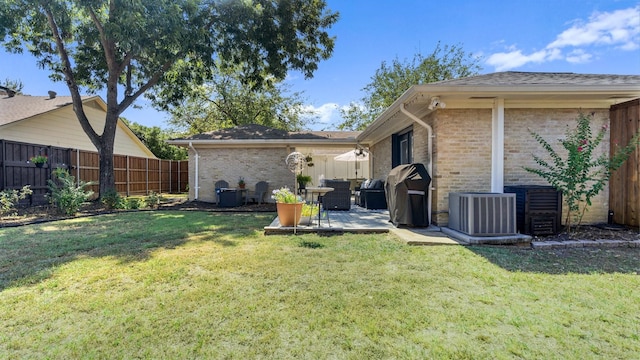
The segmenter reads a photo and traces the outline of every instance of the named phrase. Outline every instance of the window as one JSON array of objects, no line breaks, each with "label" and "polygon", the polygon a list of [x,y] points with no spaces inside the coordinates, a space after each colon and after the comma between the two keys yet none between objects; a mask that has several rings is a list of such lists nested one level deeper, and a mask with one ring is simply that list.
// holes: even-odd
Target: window
[{"label": "window", "polygon": [[408,128],[396,134],[392,135],[392,167],[395,167],[399,165],[413,163],[412,148],[413,148],[412,143],[413,143],[412,138],[413,133],[412,128]]}]

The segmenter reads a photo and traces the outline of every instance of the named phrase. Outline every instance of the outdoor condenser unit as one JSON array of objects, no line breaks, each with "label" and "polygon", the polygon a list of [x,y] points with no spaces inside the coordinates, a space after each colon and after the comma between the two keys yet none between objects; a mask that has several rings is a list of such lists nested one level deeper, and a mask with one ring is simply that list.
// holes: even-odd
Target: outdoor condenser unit
[{"label": "outdoor condenser unit", "polygon": [[504,187],[505,193],[514,193],[516,197],[517,228],[521,233],[533,235],[545,235],[556,234],[560,231],[561,225],[562,203],[562,192],[557,190],[551,186],[523,185],[512,185]]},{"label": "outdoor condenser unit", "polygon": [[500,236],[516,234],[516,199],[515,194],[485,193],[449,193],[449,223],[448,227],[454,230],[462,232],[472,236]]}]

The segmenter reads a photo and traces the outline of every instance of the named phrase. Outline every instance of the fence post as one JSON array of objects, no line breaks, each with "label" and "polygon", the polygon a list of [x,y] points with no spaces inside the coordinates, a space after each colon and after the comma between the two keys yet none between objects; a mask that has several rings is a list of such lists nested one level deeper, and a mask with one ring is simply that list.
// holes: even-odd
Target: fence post
[{"label": "fence post", "polygon": [[6,180],[7,176],[6,169],[6,144],[4,140],[0,140],[0,144],[2,155],[0,159],[1,162],[2,160],[2,182],[0,190],[4,190],[6,187]]},{"label": "fence post", "polygon": [[172,176],[173,170],[172,172],[173,167],[172,164],[172,160],[169,160],[169,193],[172,193]]},{"label": "fence post", "polygon": [[150,159],[146,158],[145,165],[145,194],[148,194],[149,188],[149,160]]},{"label": "fence post", "polygon": [[126,196],[130,196],[130,170],[129,155],[126,155]]},{"label": "fence post", "polygon": [[79,188],[81,180],[81,175],[80,153],[80,149],[75,149],[76,151],[76,173],[77,185]]}]

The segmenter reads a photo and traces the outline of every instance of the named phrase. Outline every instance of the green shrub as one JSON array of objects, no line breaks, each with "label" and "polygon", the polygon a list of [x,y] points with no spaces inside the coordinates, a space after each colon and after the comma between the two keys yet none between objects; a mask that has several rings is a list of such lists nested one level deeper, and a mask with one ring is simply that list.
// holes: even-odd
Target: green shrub
[{"label": "green shrub", "polygon": [[8,213],[13,210],[15,206],[20,200],[25,199],[29,195],[33,193],[29,185],[25,185],[21,190],[10,189],[6,189],[0,192],[0,214]]},{"label": "green shrub", "polygon": [[112,189],[106,192],[106,193],[101,195],[100,200],[104,205],[111,209],[122,209],[126,208],[126,204],[124,200],[116,190]]},{"label": "green shrub", "polygon": [[159,207],[161,199],[161,195],[153,191],[150,191],[150,192],[146,198],[146,203],[149,207],[154,209]]},{"label": "green shrub", "polygon": [[92,182],[80,182],[76,185],[75,178],[68,173],[65,169],[57,168],[53,171],[54,179],[48,181],[48,186],[50,191],[49,200],[54,206],[67,215],[75,215],[80,208],[82,204],[86,201],[93,195],[93,191],[89,191],[85,190],[86,187],[95,184]]},{"label": "green shrub", "polygon": [[145,203],[142,199],[134,197],[130,197],[126,199],[126,209],[131,209],[135,210],[144,207]]},{"label": "green shrub", "polygon": [[[547,161],[540,156],[534,155],[534,161],[541,167],[537,168],[523,167],[527,171],[533,173],[547,180],[550,184],[563,193],[563,197],[568,207],[565,221],[568,231],[571,231],[572,220],[579,226],[586,210],[592,204],[591,199],[604,189],[613,172],[621,166],[633,152],[640,142],[640,132],[636,133],[624,148],[614,144],[615,150],[610,157],[608,150],[597,157],[596,149],[605,137],[608,127],[604,124],[594,136],[591,129],[591,121],[594,114],[588,115],[580,113],[577,119],[577,128],[567,130],[565,139],[560,140],[560,144],[565,150],[567,156],[561,156],[562,152],[557,151],[540,135],[532,131],[529,132],[548,154],[551,161]],[[580,203],[585,203],[581,210]]]}]

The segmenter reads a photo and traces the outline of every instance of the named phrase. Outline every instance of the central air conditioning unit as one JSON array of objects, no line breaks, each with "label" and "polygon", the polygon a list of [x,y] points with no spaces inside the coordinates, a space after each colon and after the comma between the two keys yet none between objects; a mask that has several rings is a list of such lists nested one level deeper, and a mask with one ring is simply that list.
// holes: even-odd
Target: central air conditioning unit
[{"label": "central air conditioning unit", "polygon": [[449,228],[473,236],[499,236],[512,235],[516,234],[516,194],[488,193],[449,193]]}]

